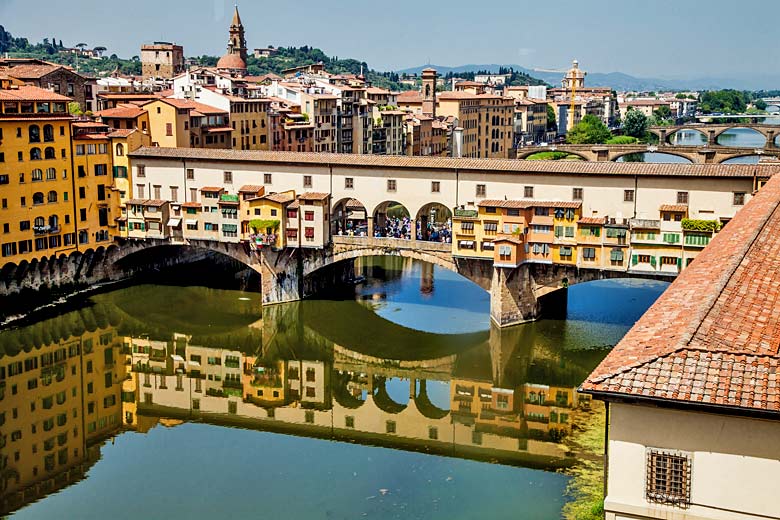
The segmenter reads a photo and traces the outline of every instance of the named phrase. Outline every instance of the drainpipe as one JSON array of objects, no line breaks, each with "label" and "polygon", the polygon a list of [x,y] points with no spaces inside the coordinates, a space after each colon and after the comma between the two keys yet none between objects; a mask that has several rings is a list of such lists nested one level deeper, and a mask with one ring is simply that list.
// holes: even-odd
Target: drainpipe
[{"label": "drainpipe", "polygon": [[73,238],[76,252],[79,252],[79,244],[77,228],[77,216],[78,212],[77,205],[77,192],[75,180],[76,173],[75,166],[73,140],[73,126],[69,123],[70,138],[69,140],[70,152],[71,174],[72,196],[73,218]]},{"label": "drainpipe", "polygon": [[605,440],[604,451],[604,466],[603,489],[603,496],[605,500],[608,493],[609,459],[609,430],[610,418],[609,401],[605,401],[605,423],[604,436]]},{"label": "drainpipe", "polygon": [[638,175],[635,175],[634,182],[634,194],[633,213],[633,217],[631,218],[636,218],[637,213],[636,208],[637,210],[638,188]]},{"label": "drainpipe", "polygon": [[456,167],[455,171],[456,189],[456,194],[455,207],[457,208],[459,205],[459,171]]}]

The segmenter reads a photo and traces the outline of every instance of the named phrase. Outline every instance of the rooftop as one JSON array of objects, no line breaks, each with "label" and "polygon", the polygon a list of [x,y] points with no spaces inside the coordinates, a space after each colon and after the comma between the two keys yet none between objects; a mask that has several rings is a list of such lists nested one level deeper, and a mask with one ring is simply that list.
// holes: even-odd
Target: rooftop
[{"label": "rooftop", "polygon": [[727,413],[749,412],[780,417],[780,241],[780,179],[773,178],[769,181],[664,293],[593,372],[582,386],[583,391],[606,397],[661,400],[673,404],[715,409]]},{"label": "rooftop", "polygon": [[687,213],[688,209],[688,206],[684,204],[664,204],[660,206],[660,212],[679,212],[677,213],[683,212]]},{"label": "rooftop", "polygon": [[16,88],[6,89],[0,89],[0,101],[48,101],[71,102],[71,98],[58,94],[48,90],[33,86],[24,85]]},{"label": "rooftop", "polygon": [[490,159],[392,156],[323,153],[250,151],[244,150],[142,147],[128,155],[135,158],[179,159],[236,162],[246,162],[262,164],[327,165],[363,167],[407,168],[431,170],[468,170],[551,175],[642,176],[672,176],[742,178],[768,178],[780,172],[780,164],[683,164],[667,163],[663,164],[569,161],[528,161],[509,159]]}]

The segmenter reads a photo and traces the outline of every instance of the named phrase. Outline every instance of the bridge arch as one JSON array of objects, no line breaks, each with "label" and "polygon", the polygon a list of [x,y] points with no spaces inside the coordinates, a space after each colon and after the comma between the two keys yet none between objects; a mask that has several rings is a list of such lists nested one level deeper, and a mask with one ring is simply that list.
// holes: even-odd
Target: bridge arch
[{"label": "bridge arch", "polygon": [[[692,155],[679,152],[669,151],[665,149],[659,149],[658,151],[652,152],[648,151],[638,152],[634,151],[620,152],[611,159],[614,162],[654,162],[656,161],[645,161],[645,154],[663,155],[677,157],[685,160],[690,163],[695,163],[696,161]],[[630,156],[643,155],[643,160],[641,161],[627,160],[633,158]]]},{"label": "bridge arch", "polygon": [[343,198],[332,203],[331,220],[331,235],[355,235],[360,236],[361,234],[368,235],[368,222],[367,217],[369,217],[365,204],[354,198]]},{"label": "bridge arch", "polygon": [[[682,126],[684,127],[670,128],[666,135],[664,144],[671,144],[677,146],[699,146],[708,144],[709,134],[702,128],[694,126]],[[683,134],[689,134],[691,133],[698,133],[701,137],[701,142],[697,143],[677,143],[673,142],[674,137]],[[650,129],[651,132],[660,138],[661,136],[661,129]]]},{"label": "bridge arch", "polygon": [[[590,161],[591,159],[585,154],[576,151],[564,150],[557,150],[556,147],[550,147],[547,149],[542,149],[536,148],[532,150],[522,152],[518,151],[517,155],[517,159],[521,159],[526,160],[530,157],[537,154],[551,152],[559,152],[564,153],[568,156],[571,155],[579,157],[583,161]],[[553,159],[556,160],[567,160],[564,158],[560,159]]]},{"label": "bridge arch", "polygon": [[755,128],[751,128],[750,126],[733,126],[729,127],[726,127],[716,130],[713,136],[715,144],[722,146],[734,146],[721,142],[723,138],[734,134],[734,132],[750,133],[752,138],[756,138],[756,142],[749,145],[750,146],[758,148],[764,148],[768,143],[768,136],[763,132]]}]

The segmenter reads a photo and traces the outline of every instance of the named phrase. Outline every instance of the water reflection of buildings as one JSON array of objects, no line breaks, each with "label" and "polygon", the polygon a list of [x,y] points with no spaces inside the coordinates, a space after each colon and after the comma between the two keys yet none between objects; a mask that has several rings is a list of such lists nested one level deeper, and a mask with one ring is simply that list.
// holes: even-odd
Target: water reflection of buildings
[{"label": "water reflection of buildings", "polygon": [[[20,344],[30,350],[0,358],[0,515],[40,498],[83,478],[86,470],[99,459],[101,442],[119,430],[122,425],[122,383],[126,370],[121,341],[111,326],[76,335],[65,332],[60,339],[45,339],[46,335],[37,336],[35,327],[26,331],[28,335],[17,337],[27,342]],[[38,348],[28,345],[49,341]]]},{"label": "water reflection of buildings", "polygon": [[[536,344],[533,329],[523,328],[470,335],[433,335],[407,329],[356,313],[366,309],[353,301],[340,308],[372,330],[371,346],[383,352],[406,345],[425,355],[387,359],[366,354],[366,338],[349,327],[326,328],[335,318],[321,312],[336,305],[319,306],[315,303],[277,307],[259,327],[243,329],[245,335],[203,338],[175,333],[133,334],[132,323],[112,327],[98,310],[81,311],[0,335],[0,435],[0,514],[5,514],[85,477],[85,472],[99,459],[102,442],[123,430],[146,432],[158,425],[175,426],[188,420],[376,445],[543,468],[558,468],[573,464],[577,456],[563,440],[571,433],[578,411],[588,404],[573,388],[591,366],[576,367],[573,377],[570,364],[548,347]],[[218,347],[242,344],[241,349]]]}]

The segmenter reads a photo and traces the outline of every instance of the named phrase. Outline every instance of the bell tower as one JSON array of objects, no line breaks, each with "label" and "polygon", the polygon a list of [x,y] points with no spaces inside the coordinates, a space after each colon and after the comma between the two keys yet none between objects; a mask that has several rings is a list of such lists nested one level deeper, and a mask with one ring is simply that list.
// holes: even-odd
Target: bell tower
[{"label": "bell tower", "polygon": [[233,18],[229,30],[229,35],[228,54],[240,54],[241,59],[245,61],[247,60],[248,55],[245,36],[244,27],[241,21],[237,5],[235,7]]},{"label": "bell tower", "polygon": [[423,114],[436,118],[436,90],[438,74],[436,70],[432,68],[427,68],[422,71],[422,110]]}]

